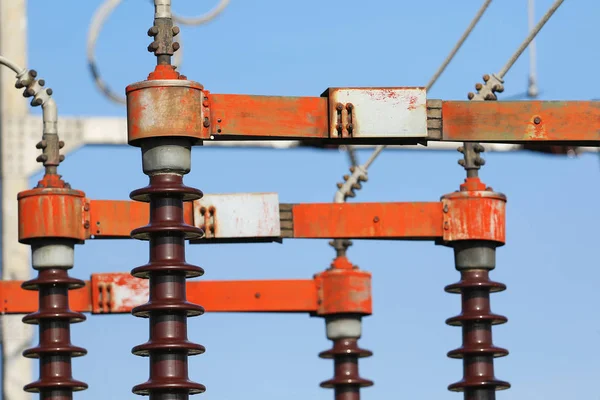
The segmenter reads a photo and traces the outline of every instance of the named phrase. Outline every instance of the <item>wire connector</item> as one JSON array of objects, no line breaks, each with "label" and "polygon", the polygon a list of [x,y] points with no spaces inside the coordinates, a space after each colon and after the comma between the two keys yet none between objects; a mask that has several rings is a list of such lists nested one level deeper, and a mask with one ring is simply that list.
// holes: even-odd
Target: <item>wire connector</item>
[{"label": "wire connector", "polygon": [[338,190],[334,197],[334,203],[341,203],[345,202],[347,198],[352,198],[356,196],[355,191],[362,188],[361,182],[366,182],[368,179],[367,170],[362,166],[351,166],[350,169],[351,175],[343,175],[344,182],[337,183]]},{"label": "wire connector", "polygon": [[497,100],[496,93],[502,93],[504,90],[503,80],[494,74],[490,75],[487,74],[483,76],[484,84],[478,83],[475,86],[477,93],[468,92],[468,100],[481,101]]},{"label": "wire connector", "polygon": [[25,69],[17,75],[17,81],[14,86],[18,89],[24,88],[23,96],[26,98],[33,97],[30,103],[31,107],[43,106],[50,98],[53,93],[52,88],[44,88],[46,82],[42,79],[37,79],[37,71]]}]

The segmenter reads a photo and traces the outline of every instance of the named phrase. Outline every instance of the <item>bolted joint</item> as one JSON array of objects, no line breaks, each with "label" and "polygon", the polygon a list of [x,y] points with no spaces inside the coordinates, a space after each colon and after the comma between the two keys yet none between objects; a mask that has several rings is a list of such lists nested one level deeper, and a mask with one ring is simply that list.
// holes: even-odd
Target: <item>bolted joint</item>
[{"label": "bolted joint", "polygon": [[180,44],[173,41],[174,36],[178,35],[180,31],[179,27],[173,26],[173,20],[170,18],[155,18],[155,24],[148,31],[148,35],[154,39],[152,43],[148,46],[148,51],[159,57],[159,64],[170,64],[170,57],[180,48]]}]

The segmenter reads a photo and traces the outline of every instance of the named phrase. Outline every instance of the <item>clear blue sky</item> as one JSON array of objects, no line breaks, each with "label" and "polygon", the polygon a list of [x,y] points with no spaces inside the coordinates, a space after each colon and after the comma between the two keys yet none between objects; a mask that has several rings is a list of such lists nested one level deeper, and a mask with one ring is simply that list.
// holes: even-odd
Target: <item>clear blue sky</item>
[{"label": "clear blue sky", "polygon": [[[496,362],[497,378],[510,381],[514,388],[498,394],[498,399],[589,399],[598,397],[600,336],[597,241],[600,190],[598,157],[592,154],[572,159],[526,154],[487,154],[482,176],[485,182],[508,196],[507,245],[498,250],[498,265],[491,277],[508,285],[508,291],[492,296],[492,310],[508,317],[510,322],[494,329],[494,342],[512,353]],[[480,6],[481,0],[445,1],[322,1],[234,0],[224,14],[213,23],[197,28],[182,27],[185,50],[183,72],[213,92],[316,96],[329,86],[412,86],[425,84]],[[375,387],[363,390],[364,398],[458,399],[462,396],[446,391],[447,385],[462,378],[461,361],[446,359],[446,352],[461,345],[460,329],[444,325],[445,319],[460,312],[460,296],[444,293],[443,287],[458,280],[451,250],[428,243],[356,242],[348,255],[354,263],[373,273],[374,315],[365,319],[361,345],[374,351],[374,357],[361,361],[361,375],[375,381]],[[208,347],[205,355],[190,358],[190,377],[209,387],[203,399],[332,399],[333,392],[317,385],[333,375],[332,361],[319,359],[316,354],[329,348],[322,319],[299,315],[212,314],[190,320],[190,338]],[[347,156],[336,151],[296,150],[224,150],[199,148],[194,151],[193,170],[185,181],[207,193],[277,191],[282,202],[330,202],[338,180],[347,171]],[[125,116],[125,109],[109,102],[93,87],[84,57],[88,23],[100,1],[29,1],[30,63],[54,90],[61,115]],[[567,1],[539,35],[539,81],[543,99],[586,100],[600,96],[598,80],[597,18],[600,7],[595,0]],[[87,348],[90,354],[74,361],[74,377],[89,383],[91,389],[75,396],[80,399],[133,398],[131,387],[148,379],[148,359],[132,356],[129,349],[148,340],[148,321],[128,315],[94,316],[73,328],[73,343]],[[188,259],[206,269],[205,279],[309,278],[328,266],[334,254],[326,241],[290,240],[280,244],[196,246],[188,249]],[[526,0],[496,1],[429,96],[433,98],[463,99],[483,74],[497,71],[527,34]],[[433,201],[457,188],[465,175],[456,163],[458,152],[385,152],[371,169],[370,179],[356,201]],[[147,0],[128,0],[111,18],[100,37],[97,56],[103,75],[120,93],[128,83],[145,79],[156,61],[146,50],[153,11]],[[127,199],[130,191],[147,183],[142,171],[139,150],[126,147],[88,147],[69,155],[60,170],[68,182],[94,199]],[[77,248],[75,276],[85,279],[95,272],[126,272],[147,261],[147,243],[132,241],[91,241]],[[524,56],[505,79],[507,96],[526,89],[527,60]],[[217,2],[173,0],[175,10],[189,15],[203,12]],[[553,0],[537,0],[538,18]],[[363,162],[369,153],[358,154]]]}]

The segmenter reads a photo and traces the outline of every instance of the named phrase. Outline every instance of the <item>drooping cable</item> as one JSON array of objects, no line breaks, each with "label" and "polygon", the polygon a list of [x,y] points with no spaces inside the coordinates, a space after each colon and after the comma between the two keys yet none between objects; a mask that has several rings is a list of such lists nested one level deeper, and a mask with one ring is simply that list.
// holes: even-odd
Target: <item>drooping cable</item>
[{"label": "drooping cable", "polygon": [[[490,84],[491,84],[497,81],[501,81],[502,79],[514,64],[519,57],[559,7],[565,0],[557,0],[550,8],[529,34],[516,51],[498,73],[490,76],[495,79],[490,80]],[[379,155],[387,146],[378,146],[373,152],[367,161],[367,162],[362,166],[366,171]],[[481,8],[487,8],[487,2]]]},{"label": "drooping cable", "polygon": [[[96,43],[102,28],[110,16],[123,0],[106,0],[96,11],[91,20],[87,41],[87,59],[90,72],[95,84],[98,88],[107,98],[116,103],[125,104],[126,100],[124,96],[122,96],[111,89],[101,76],[95,57]],[[221,13],[228,5],[230,0],[221,0],[219,4],[207,13],[197,17],[192,17],[172,16],[175,22],[183,25],[194,26],[200,25],[209,22]],[[181,34],[179,34],[179,39],[180,47],[174,58],[173,63],[177,68],[181,68],[183,52]]]}]

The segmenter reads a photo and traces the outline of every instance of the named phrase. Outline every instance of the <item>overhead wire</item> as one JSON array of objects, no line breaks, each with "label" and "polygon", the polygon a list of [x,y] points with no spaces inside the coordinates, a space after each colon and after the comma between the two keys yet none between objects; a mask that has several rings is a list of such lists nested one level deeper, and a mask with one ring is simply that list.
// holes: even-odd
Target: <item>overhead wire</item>
[{"label": "overhead wire", "polygon": [[[426,91],[429,91],[434,85],[453,59],[479,22],[485,12],[491,4],[492,0],[485,0],[468,26],[453,48],[429,81],[426,87]],[[385,145],[378,145],[368,159],[363,165],[363,169],[367,170],[380,154],[387,146]]]},{"label": "overhead wire", "polygon": [[[565,0],[557,0],[549,9],[535,27],[531,30],[529,34],[499,72],[495,74],[500,80],[504,77],[520,56],[564,1]],[[373,152],[369,158],[362,167],[366,171],[372,164],[379,155],[387,146],[378,146]],[[489,5],[490,1],[483,2],[484,3],[474,19],[475,24],[472,23],[467,30],[467,36],[469,35],[485,10]],[[450,60],[457,51],[452,50]],[[435,80],[429,81],[432,87]],[[442,65],[447,62],[445,60]]]},{"label": "overhead wire", "polygon": [[[121,4],[123,0],[106,0],[96,11],[91,20],[87,41],[87,58],[89,70],[96,86],[108,99],[116,103],[122,104],[126,104],[126,98],[112,90],[109,85],[105,82],[101,75],[95,58],[96,44],[100,33],[107,20],[117,7]],[[178,15],[173,15],[174,22],[182,25],[193,26],[197,26],[208,22],[215,18],[224,11],[231,0],[221,0],[213,9],[202,15],[195,17],[186,17]],[[177,67],[181,67],[183,56],[183,47],[180,33],[178,37],[178,41],[181,47],[174,55],[173,65]]]}]

